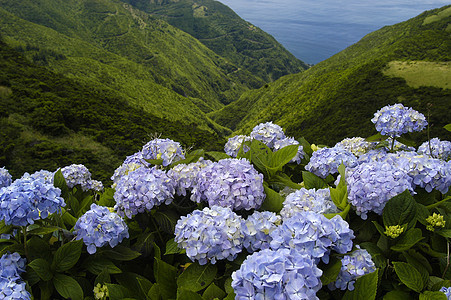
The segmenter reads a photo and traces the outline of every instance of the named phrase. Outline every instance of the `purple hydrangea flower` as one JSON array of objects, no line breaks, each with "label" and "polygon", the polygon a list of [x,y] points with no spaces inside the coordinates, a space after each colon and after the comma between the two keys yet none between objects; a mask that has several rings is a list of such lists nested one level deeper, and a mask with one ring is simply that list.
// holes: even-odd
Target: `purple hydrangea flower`
[{"label": "purple hydrangea flower", "polygon": [[47,184],[53,184],[54,174],[54,172],[52,172],[45,170],[39,170],[41,171],[36,171],[36,172],[32,174],[24,173],[22,177],[20,178],[22,179],[26,177],[29,177],[34,180],[41,180],[41,179]]},{"label": "purple hydrangea flower", "polygon": [[409,132],[420,131],[424,129],[427,124],[426,117],[425,119],[424,115],[416,111],[411,108],[405,107],[401,104],[395,104],[393,105],[389,105],[384,107],[375,113],[373,118],[371,120],[375,125],[377,131],[384,135],[394,137],[398,137],[405,133]]},{"label": "purple hydrangea flower", "polygon": [[116,188],[117,184],[122,177],[139,168],[144,166],[143,164],[131,162],[126,164],[124,163],[115,170],[113,175],[111,178],[113,182],[112,188]]},{"label": "purple hydrangea flower", "polygon": [[[446,161],[451,159],[451,142],[449,141],[441,141],[437,138],[432,138],[429,142],[427,141],[423,143],[423,144],[419,146],[418,151],[419,154],[425,154],[433,157],[434,158],[441,159]],[[431,155],[431,151],[432,149],[432,153]]]},{"label": "purple hydrangea flower", "polygon": [[66,181],[68,188],[72,188],[77,185],[80,185],[83,191],[87,191],[91,189],[92,184],[91,175],[90,171],[84,165],[80,164],[72,164],[61,169],[62,174]]},{"label": "purple hydrangea flower", "polygon": [[22,281],[17,281],[0,279],[0,299],[17,300],[28,300],[32,299],[30,294],[26,289],[26,283]]},{"label": "purple hydrangea flower", "polygon": [[451,287],[442,287],[439,291],[444,293],[448,300],[451,300]]},{"label": "purple hydrangea flower", "polygon": [[[251,141],[251,138],[247,136],[241,135],[236,135],[236,136],[229,138],[227,142],[224,147],[224,152],[230,156],[234,158],[236,158],[241,147],[242,143],[243,143],[247,141]],[[244,152],[250,151],[248,146],[244,146]]]},{"label": "purple hydrangea flower", "polygon": [[168,176],[174,180],[175,184],[176,194],[180,196],[186,196],[187,192],[192,190],[196,186],[197,182],[197,176],[200,171],[207,166],[213,163],[212,161],[208,160],[204,160],[202,159],[195,163],[185,164],[179,164],[174,167],[168,171]]},{"label": "purple hydrangea flower", "polygon": [[358,164],[366,163],[371,162],[381,161],[385,160],[388,153],[388,151],[386,148],[382,147],[383,148],[376,148],[378,149],[371,150],[366,153],[362,155],[358,158]]},{"label": "purple hydrangea flower", "polygon": [[357,166],[357,157],[349,151],[344,149],[340,147],[329,148],[325,147],[313,152],[310,162],[306,165],[305,169],[310,172],[322,178],[326,178],[329,174],[333,174],[338,173],[338,167],[343,163],[347,168],[351,168]]},{"label": "purple hydrangea flower", "polygon": [[11,185],[12,181],[12,177],[9,173],[8,170],[3,167],[1,168],[0,169],[0,188],[5,187]]},{"label": "purple hydrangea flower", "polygon": [[258,173],[250,163],[245,159],[224,159],[209,165],[199,171],[197,178],[197,184],[193,189],[191,199],[196,202],[208,201],[210,207],[217,205],[225,207],[229,207],[234,210],[238,210],[243,209],[248,210],[260,207],[266,196],[264,192],[263,183],[263,175]]},{"label": "purple hydrangea flower", "polygon": [[145,145],[143,146],[142,150],[142,154],[145,159],[162,159],[163,161],[162,165],[167,166],[174,162],[176,162],[185,158],[183,149],[179,143],[169,139],[161,139],[157,138],[150,141]]},{"label": "purple hydrangea flower", "polygon": [[256,211],[251,215],[249,216],[242,226],[242,231],[244,235],[244,247],[251,253],[260,250],[267,249],[269,248],[269,244],[272,239],[270,233],[276,229],[278,225],[280,225],[282,221],[281,217],[272,212],[266,211],[260,212]]},{"label": "purple hydrangea flower", "polygon": [[283,203],[283,207],[281,211],[280,210],[280,215],[285,219],[292,217],[295,214],[302,211],[311,211],[322,214],[327,213],[336,213],[340,211],[333,202],[330,195],[330,191],[328,188],[324,189],[309,189],[301,188],[288,195]]},{"label": "purple hydrangea flower", "polygon": [[269,122],[265,123],[261,123],[254,127],[250,135],[250,139],[255,139],[260,141],[267,145],[269,148],[273,148],[274,144],[277,140],[281,140],[286,138],[282,128],[278,125],[272,123],[272,122]]},{"label": "purple hydrangea flower", "polygon": [[145,159],[142,152],[140,151],[128,156],[127,156],[123,163],[123,165],[130,164],[130,163],[139,164],[143,166],[149,167],[151,165]]},{"label": "purple hydrangea flower", "polygon": [[118,214],[123,217],[124,215],[130,218],[139,213],[146,211],[150,211],[154,206],[158,206],[163,203],[168,204],[172,202],[175,191],[174,187],[175,183],[164,171],[160,170],[155,167],[151,168],[141,167],[122,177],[117,184],[116,190],[114,196],[116,203],[114,207]]},{"label": "purple hydrangea flower", "polygon": [[275,250],[266,249],[252,254],[247,257],[241,265],[239,270],[232,273],[232,287],[236,295],[236,299],[320,299],[316,296],[316,292],[321,289],[322,284],[320,279],[322,272],[317,266],[314,260],[308,255],[302,254],[293,249],[282,249]]},{"label": "purple hydrangea flower", "polygon": [[74,227],[74,232],[77,240],[83,239],[83,241],[87,247],[88,254],[92,254],[96,252],[96,248],[109,244],[112,248],[121,243],[123,239],[129,237],[128,229],[123,219],[117,214],[110,211],[107,207],[99,206],[93,203],[88,211],[78,219]]},{"label": "purple hydrangea flower", "polygon": [[356,156],[359,157],[364,154],[371,150],[372,150],[376,147],[376,143],[366,141],[364,138],[360,137],[354,137],[352,138],[347,138],[337,143],[334,147],[339,147],[343,148],[352,153]]},{"label": "purple hydrangea flower", "polygon": [[8,280],[13,281],[20,280],[20,274],[25,272],[26,263],[26,259],[21,257],[19,253],[16,252],[11,254],[4,254],[0,259],[0,280]]},{"label": "purple hydrangea flower", "polygon": [[288,138],[277,140],[274,142],[273,151],[277,151],[287,146],[294,145],[299,145],[298,149],[298,150],[295,156],[290,162],[300,164],[301,160],[305,155],[304,151],[303,150],[303,146],[298,144],[300,143],[294,139],[295,138],[289,137]]},{"label": "purple hydrangea flower", "polygon": [[11,185],[0,190],[0,219],[4,220],[7,225],[11,224],[17,226],[26,226],[34,223],[34,220],[43,219],[47,218],[49,214],[61,211],[61,207],[65,206],[64,199],[60,197],[61,193],[60,189],[55,187],[51,184],[46,184],[42,178],[34,180],[32,177],[25,177],[15,180]]},{"label": "purple hydrangea flower", "polygon": [[367,163],[363,163],[352,169],[347,169],[346,174],[346,181],[348,189],[348,197],[349,201],[355,208],[358,215],[365,220],[367,219],[367,213],[371,211],[381,215],[386,203],[393,197],[403,192],[407,189],[412,193],[414,193],[412,185],[412,178],[403,170],[387,162],[371,162]]},{"label": "purple hydrangea flower", "polygon": [[188,257],[193,261],[198,261],[200,265],[204,265],[208,262],[215,264],[217,260],[227,259],[232,262],[242,250],[243,244],[243,240],[242,227],[243,219],[235,213],[229,208],[217,206],[201,210],[196,210],[186,216],[182,216],[178,221],[175,227],[175,240],[180,248],[185,249]]}]

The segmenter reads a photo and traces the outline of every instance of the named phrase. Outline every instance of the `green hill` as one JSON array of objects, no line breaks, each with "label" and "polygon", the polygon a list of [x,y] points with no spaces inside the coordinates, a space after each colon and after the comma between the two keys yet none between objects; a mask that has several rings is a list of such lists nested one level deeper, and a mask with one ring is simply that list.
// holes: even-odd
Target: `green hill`
[{"label": "green hill", "polygon": [[270,35],[241,18],[228,7],[218,1],[210,0],[190,0],[170,1],[159,0],[155,1],[143,0],[121,0],[135,6],[159,18],[163,19],[172,25],[190,34],[216,53],[243,69],[263,79],[267,82],[275,80],[284,75],[299,72],[308,68],[306,64],[297,59]]},{"label": "green hill", "polygon": [[[229,127],[237,133],[249,133],[256,124],[271,120],[285,128],[287,134],[297,137],[304,136],[309,140],[331,145],[345,137],[374,135],[376,132],[370,120],[375,112],[383,106],[399,102],[426,114],[430,104],[431,135],[447,139],[451,138],[448,132],[441,127],[450,122],[451,100],[449,61],[451,57],[451,19],[450,15],[451,7],[447,7],[425,12],[418,16],[407,21],[391,26],[387,26],[366,36],[362,40],[341,52],[301,73],[286,76],[255,91],[245,92],[238,101],[210,114],[211,118],[220,124]],[[412,68],[407,71],[389,71],[394,62],[400,62],[421,67],[421,76]],[[425,133],[412,137],[418,140],[426,140]],[[433,77],[428,76],[433,73]]]}]

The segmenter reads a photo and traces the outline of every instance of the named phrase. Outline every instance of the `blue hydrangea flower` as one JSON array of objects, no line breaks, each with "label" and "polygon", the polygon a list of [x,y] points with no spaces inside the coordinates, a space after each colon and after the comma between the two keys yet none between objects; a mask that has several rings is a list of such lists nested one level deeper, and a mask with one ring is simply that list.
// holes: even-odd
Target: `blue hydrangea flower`
[{"label": "blue hydrangea flower", "polygon": [[266,196],[264,192],[263,183],[263,175],[258,173],[251,164],[244,158],[242,159],[224,159],[209,165],[204,168],[198,173],[197,180],[197,184],[193,189],[191,199],[196,202],[208,201],[210,207],[217,205],[225,207],[229,207],[233,210],[238,210],[243,209],[248,210],[260,207]]},{"label": "blue hydrangea flower", "polygon": [[411,108],[405,107],[401,104],[396,104],[390,105],[384,107],[375,113],[373,118],[371,120],[375,125],[377,131],[386,136],[398,137],[405,133],[419,131],[423,130],[427,124],[426,119],[424,115],[416,111]]},{"label": "blue hydrangea flower", "polygon": [[354,290],[354,285],[356,280],[360,277],[367,274],[374,272],[376,269],[374,262],[373,262],[370,254],[365,249],[361,249],[357,244],[357,249],[350,254],[343,257],[341,261],[342,262],[342,266],[338,276],[335,282],[329,284],[328,287],[332,290],[338,289],[345,290],[347,289],[351,291]]},{"label": "blue hydrangea flower", "polygon": [[20,274],[25,272],[26,264],[26,258],[21,258],[19,253],[16,252],[11,254],[4,254],[0,259],[0,280],[8,280],[13,281],[20,280]]},{"label": "blue hydrangea flower", "polygon": [[373,149],[362,155],[358,158],[358,164],[372,162],[380,161],[384,161],[385,160],[388,153],[389,153],[387,149],[383,147],[381,148]]},{"label": "blue hydrangea flower", "polygon": [[266,123],[261,123],[254,127],[250,135],[250,139],[255,139],[260,141],[267,145],[269,148],[273,148],[276,141],[279,140],[285,139],[286,137],[281,126],[268,122]]},{"label": "blue hydrangea flower", "polygon": [[0,299],[17,300],[28,300],[32,299],[30,294],[26,289],[26,283],[22,281],[17,281],[0,279]]},{"label": "blue hydrangea flower", "polygon": [[352,249],[352,239],[354,238],[353,231],[349,229],[349,225],[338,215],[329,220],[321,214],[309,211],[300,212],[287,219],[284,219],[282,224],[275,230],[271,232],[272,241],[270,243],[270,247],[275,250],[281,248],[285,248],[294,249],[302,254],[309,255],[319,263],[319,258],[327,264],[329,260],[329,254],[332,249],[340,253],[345,253]]},{"label": "blue hydrangea flower", "polygon": [[188,257],[193,261],[198,261],[200,265],[204,265],[208,262],[215,264],[217,260],[227,259],[232,262],[242,250],[243,244],[243,240],[242,227],[243,219],[235,213],[229,208],[217,206],[200,210],[196,210],[186,216],[182,216],[178,221],[175,227],[175,240],[178,244],[179,248],[185,249]]},{"label": "blue hydrangea flower", "polygon": [[274,141],[273,151],[277,151],[287,146],[292,145],[299,145],[298,149],[298,150],[295,156],[290,162],[300,164],[301,160],[305,155],[304,151],[303,150],[303,146],[298,144],[300,143],[294,139],[295,138],[290,137],[279,140]]},{"label": "blue hydrangea flower", "polygon": [[310,162],[306,165],[305,169],[310,172],[322,178],[326,178],[329,174],[333,174],[338,173],[338,168],[342,162],[347,168],[351,168],[357,166],[357,157],[349,151],[344,149],[345,148],[337,147],[329,148],[325,147],[313,152]]},{"label": "blue hydrangea flower", "polygon": [[376,147],[376,143],[367,141],[363,138],[361,137],[355,137],[351,138],[346,138],[343,140],[337,143],[334,147],[339,147],[343,148],[352,153],[356,156],[359,157],[364,154],[371,150],[372,150]]},{"label": "blue hydrangea flower", "polygon": [[47,184],[42,178],[34,180],[32,177],[25,177],[15,180],[11,185],[0,190],[0,219],[5,221],[7,225],[11,224],[17,226],[25,226],[29,224],[33,224],[35,220],[47,218],[49,214],[61,211],[61,207],[65,206],[64,199],[60,197],[61,193],[60,189],[55,187],[51,184]]},{"label": "blue hydrangea flower", "polygon": [[66,181],[68,188],[72,188],[77,185],[81,186],[83,191],[85,191],[89,190],[91,178],[91,174],[89,170],[84,165],[80,164],[72,164],[61,169],[62,174]]},{"label": "blue hydrangea flower", "polygon": [[83,239],[83,241],[87,247],[88,254],[94,254],[98,248],[108,244],[113,248],[117,245],[122,242],[123,239],[129,237],[128,229],[123,219],[117,214],[110,211],[107,207],[99,206],[93,203],[88,211],[78,219],[74,227],[74,232],[77,240]]},{"label": "blue hydrangea flower", "polygon": [[104,187],[102,182],[100,181],[95,180],[91,180],[88,182],[89,186],[88,190],[93,190],[99,192],[103,191]]},{"label": "blue hydrangea flower", "polygon": [[185,158],[183,149],[179,143],[169,139],[161,139],[157,138],[150,141],[142,147],[142,154],[145,159],[162,159],[163,161],[162,165],[167,166],[174,162],[176,162]]},{"label": "blue hydrangea flower", "polygon": [[24,173],[21,178],[22,179],[26,177],[29,177],[34,180],[42,180],[47,184],[53,184],[54,174],[54,172],[52,172],[45,170],[39,170],[41,171],[36,171],[36,172],[30,175],[29,173]]},{"label": "blue hydrangea flower", "polygon": [[197,182],[197,176],[200,171],[207,166],[213,163],[212,161],[208,160],[204,160],[202,159],[195,163],[185,164],[179,164],[174,167],[168,171],[168,176],[174,180],[175,184],[176,194],[180,196],[186,196],[187,192],[192,190],[196,186]]},{"label": "blue hydrangea flower", "polygon": [[[224,152],[230,156],[234,158],[236,158],[241,147],[242,143],[243,143],[247,141],[251,141],[251,138],[247,136],[243,135],[236,135],[236,136],[229,138],[227,142],[224,147]],[[244,149],[243,149],[245,153],[249,150],[249,146],[244,146]]]},{"label": "blue hydrangea flower", "polygon": [[9,173],[8,170],[3,167],[1,168],[0,169],[0,188],[8,186],[12,183],[12,177]]},{"label": "blue hydrangea flower", "polygon": [[236,299],[320,299],[316,296],[316,292],[321,289],[322,285],[320,278],[323,273],[317,266],[314,260],[308,255],[302,254],[293,249],[282,249],[275,250],[267,249],[252,254],[247,257],[241,265],[239,270],[232,273],[232,287],[236,295]]},{"label": "blue hydrangea flower", "polygon": [[374,212],[381,215],[386,203],[393,197],[403,192],[407,189],[412,193],[414,193],[412,185],[412,178],[408,175],[406,171],[388,162],[371,162],[367,163],[363,163],[352,169],[347,169],[346,174],[346,180],[348,191],[348,198],[350,203],[355,207],[357,215],[360,215],[362,219],[367,220],[367,212]]},{"label": "blue hydrangea flower", "polygon": [[292,217],[295,214],[302,211],[311,211],[322,214],[327,213],[335,213],[340,211],[333,202],[330,195],[330,191],[328,188],[324,189],[309,189],[301,188],[288,195],[283,203],[283,207],[281,211],[280,210],[280,215],[285,219]]},{"label": "blue hydrangea flower", "polygon": [[[446,161],[451,159],[451,142],[449,141],[441,141],[437,138],[432,138],[429,142],[427,141],[420,145],[418,149],[418,153],[421,154],[425,154],[433,157],[434,158],[441,159]],[[431,155],[431,151],[432,149],[432,153]]]},{"label": "blue hydrangea flower", "polygon": [[443,292],[447,298],[449,300],[451,300],[451,287],[442,287],[439,291]]},{"label": "blue hydrangea flower", "polygon": [[281,217],[272,212],[266,211],[261,212],[255,211],[252,215],[248,216],[242,227],[242,231],[244,235],[244,240],[243,244],[246,249],[251,253],[260,250],[267,249],[269,248],[269,244],[272,239],[270,233],[276,229],[278,225],[280,225],[282,221]]},{"label": "blue hydrangea flower", "polygon": [[150,211],[154,206],[158,206],[164,203],[169,204],[172,202],[175,191],[174,186],[175,184],[173,180],[167,176],[166,172],[160,170],[155,167],[151,168],[141,167],[122,177],[117,184],[116,190],[114,196],[116,203],[114,207],[118,214],[123,217],[124,215],[130,218],[139,213],[143,213],[145,211]]}]

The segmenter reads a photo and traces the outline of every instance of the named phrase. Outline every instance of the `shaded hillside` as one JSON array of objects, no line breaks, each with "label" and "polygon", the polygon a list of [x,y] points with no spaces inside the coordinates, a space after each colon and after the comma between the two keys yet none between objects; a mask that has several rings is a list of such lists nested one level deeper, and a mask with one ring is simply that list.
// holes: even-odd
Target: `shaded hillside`
[{"label": "shaded hillside", "polygon": [[[220,110],[209,114],[215,121],[234,130],[238,133],[249,133],[254,126],[260,122],[273,120],[284,128],[288,134],[297,137],[303,136],[312,141],[331,145],[345,137],[360,136],[369,136],[376,133],[373,125],[370,120],[375,112],[383,106],[400,102],[427,115],[429,102],[431,104],[430,119],[432,135],[450,139],[449,133],[441,127],[451,121],[451,90],[443,82],[418,84],[422,76],[415,76],[415,85],[410,86],[404,78],[385,74],[390,62],[397,61],[408,61],[447,62],[451,57],[451,25],[450,6],[439,9],[426,12],[405,22],[383,28],[366,36],[362,40],[334,56],[314,66],[303,73],[286,76],[258,90],[244,93],[239,100]],[[436,76],[437,81],[450,80],[448,63],[448,68],[443,77]],[[415,136],[417,140],[426,139],[425,133]]]},{"label": "shaded hillside", "polygon": [[296,73],[308,68],[306,64],[296,58],[271,36],[260,29],[242,19],[228,7],[218,1],[210,0],[152,1],[145,0],[122,0],[150,13],[155,16],[163,19],[172,25],[192,35],[217,54],[229,60],[236,65],[263,79],[268,82],[275,80],[284,75]]},{"label": "shaded hillside", "polygon": [[0,41],[0,103],[0,166],[5,166],[15,178],[25,173],[43,169],[51,170],[74,163],[83,163],[91,170],[94,179],[102,180],[107,183],[115,168],[122,162],[126,155],[130,155],[137,151],[156,134],[181,142],[184,146],[209,149],[220,149],[224,143],[223,139],[216,134],[201,129],[195,124],[184,124],[157,117],[141,109],[132,107],[120,93],[91,84],[80,83],[50,71],[44,67],[36,65],[28,61],[19,53]]}]

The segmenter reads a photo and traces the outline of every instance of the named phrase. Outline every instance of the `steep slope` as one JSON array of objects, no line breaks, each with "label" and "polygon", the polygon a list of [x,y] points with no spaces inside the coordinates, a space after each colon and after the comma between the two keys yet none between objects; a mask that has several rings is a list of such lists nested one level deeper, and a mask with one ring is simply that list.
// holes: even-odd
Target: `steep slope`
[{"label": "steep slope", "polygon": [[147,0],[122,0],[150,13],[154,16],[161,18],[198,39],[205,45],[219,55],[226,58],[239,67],[245,69],[269,82],[291,73],[297,73],[308,68],[306,64],[297,59],[270,35],[242,19],[228,7],[218,1],[210,0],[151,1]]},{"label": "steep slope", "polygon": [[[442,128],[446,123],[451,123],[450,116],[451,111],[449,81],[451,80],[449,64],[439,62],[449,62],[451,57],[451,16],[451,6],[426,12],[405,22],[383,28],[366,36],[362,40],[334,56],[314,66],[303,73],[286,76],[258,90],[244,93],[239,100],[209,115],[217,122],[234,130],[238,133],[247,133],[259,122],[272,120],[284,127],[289,135],[297,137],[303,136],[310,140],[330,145],[345,137],[358,136],[368,136],[376,133],[373,125],[370,120],[375,112],[383,106],[399,102],[426,114],[430,105],[430,119],[432,135],[450,139],[449,133]],[[414,62],[424,61],[440,63],[442,70],[436,69],[435,73],[440,72],[444,75],[436,77],[436,85],[427,80],[420,83],[422,76],[415,75],[415,85],[403,78],[408,72],[396,75],[387,73],[391,62]],[[415,136],[416,140],[425,139],[425,133]],[[434,64],[427,64],[429,68]]]},{"label": "steep slope", "polygon": [[[54,0],[26,0],[22,1],[0,0],[0,30],[8,43],[25,51],[26,56],[39,60],[42,55],[41,62],[64,74],[82,78],[88,73],[104,82],[101,73],[127,73],[136,80],[152,81],[174,91],[183,96],[195,98],[184,102],[204,103],[200,106],[205,112],[217,109],[234,100],[244,91],[252,87],[261,85],[263,81],[220,57],[191,36],[161,20],[152,17],[122,2],[114,0],[76,0],[72,1]],[[50,50],[68,59],[55,60],[51,57],[45,57]],[[112,88],[119,89],[118,84],[114,85],[116,78],[105,80]],[[140,98],[141,90],[134,93],[133,98]],[[133,89],[128,86],[123,91],[130,94]],[[142,86],[137,82],[133,82],[132,86]],[[145,94],[144,98],[156,98]]]},{"label": "steep slope", "polygon": [[182,143],[184,147],[192,147],[208,149],[220,149],[224,143],[223,139],[216,134],[200,129],[195,123],[185,124],[164,119],[128,104],[128,100],[116,91],[89,82],[81,83],[50,71],[46,68],[29,62],[23,56],[0,40],[0,135],[0,165],[6,167],[15,178],[26,172],[33,172],[41,169],[54,170],[59,167],[75,163],[85,164],[91,171],[94,179],[102,180],[106,184],[115,169],[125,157],[137,151],[156,134],[161,134],[161,138],[171,138]]}]

